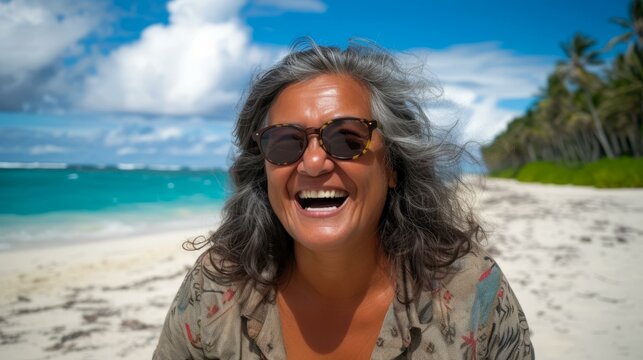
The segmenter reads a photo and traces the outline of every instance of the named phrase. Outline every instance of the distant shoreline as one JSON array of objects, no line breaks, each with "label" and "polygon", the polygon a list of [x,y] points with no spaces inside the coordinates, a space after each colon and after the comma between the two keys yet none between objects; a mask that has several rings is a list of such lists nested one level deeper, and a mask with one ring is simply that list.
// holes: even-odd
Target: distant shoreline
[{"label": "distant shoreline", "polygon": [[110,170],[132,171],[135,170],[170,171],[223,171],[227,172],[228,168],[216,167],[203,167],[168,164],[152,164],[130,163],[104,164],[79,164],[56,162],[0,162],[0,170],[7,169],[42,169],[51,170],[74,169]]}]

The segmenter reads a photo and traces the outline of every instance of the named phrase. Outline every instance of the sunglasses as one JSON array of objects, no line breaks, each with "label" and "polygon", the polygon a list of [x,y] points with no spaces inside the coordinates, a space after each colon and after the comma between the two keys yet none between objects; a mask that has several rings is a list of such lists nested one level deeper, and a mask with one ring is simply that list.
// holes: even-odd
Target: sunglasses
[{"label": "sunglasses", "polygon": [[366,152],[370,143],[372,133],[378,126],[378,121],[346,117],[333,119],[325,123],[320,128],[307,128],[294,124],[276,124],[256,131],[252,136],[253,140],[257,143],[264,158],[270,163],[283,166],[293,164],[300,159],[308,145],[308,136],[313,135],[318,135],[320,145],[327,154],[336,159],[345,160],[356,159]]}]

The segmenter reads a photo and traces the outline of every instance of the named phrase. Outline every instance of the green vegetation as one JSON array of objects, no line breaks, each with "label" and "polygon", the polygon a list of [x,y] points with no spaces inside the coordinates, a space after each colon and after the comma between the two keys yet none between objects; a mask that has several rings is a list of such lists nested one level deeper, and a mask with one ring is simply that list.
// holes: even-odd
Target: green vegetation
[{"label": "green vegetation", "polygon": [[[537,181],[609,187],[624,186],[641,186],[641,157],[643,146],[643,0],[632,0],[629,9],[630,19],[615,18],[611,21],[624,28],[625,32],[613,39],[600,51],[594,49],[596,41],[587,35],[577,34],[568,42],[560,44],[566,58],[558,63],[535,102],[524,115],[513,120],[504,132],[498,135],[490,145],[481,148],[486,165],[494,176],[515,177],[522,181]],[[611,51],[616,44],[627,43],[626,51],[617,54],[610,66],[603,66],[602,53]]]},{"label": "green vegetation", "polygon": [[528,163],[515,171],[504,170],[496,173],[492,173],[492,176],[508,178],[515,178],[520,181],[527,182],[535,182],[555,184],[567,184],[587,186],[593,186],[601,188],[630,187],[643,187],[643,158],[623,158],[609,159],[605,158],[595,162],[583,164],[559,164],[552,162],[541,161]]}]

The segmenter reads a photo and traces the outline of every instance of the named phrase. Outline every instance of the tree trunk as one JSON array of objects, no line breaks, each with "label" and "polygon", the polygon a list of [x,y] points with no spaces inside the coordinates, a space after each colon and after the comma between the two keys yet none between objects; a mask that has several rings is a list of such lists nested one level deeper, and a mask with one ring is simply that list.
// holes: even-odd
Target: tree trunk
[{"label": "tree trunk", "polygon": [[614,155],[617,156],[621,156],[622,152],[623,152],[618,140],[618,136],[615,132],[610,132],[609,137],[611,140],[612,150],[614,151]]},{"label": "tree trunk", "polygon": [[[633,118],[633,122],[635,125],[634,136],[631,140],[633,147],[634,156],[638,157],[641,156],[641,148],[643,145],[641,142],[641,133],[643,130],[641,127],[642,122],[641,120],[641,116],[638,116],[634,113],[630,113]],[[641,105],[643,110],[643,102]],[[640,113],[643,115],[643,111]]]},{"label": "tree trunk", "polygon": [[617,134],[619,142],[619,144],[621,148],[621,155],[627,155],[632,156],[633,151],[632,150],[628,143],[626,133],[622,131]]},{"label": "tree trunk", "polygon": [[584,134],[584,130],[579,130],[576,134],[576,141],[579,146],[579,154],[580,160],[583,164],[589,162],[589,156],[591,149],[591,148],[588,143]]},{"label": "tree trunk", "polygon": [[536,157],[533,145],[531,142],[527,144],[527,149],[528,157],[530,162],[533,162],[537,160],[537,157]]},{"label": "tree trunk", "polygon": [[600,153],[600,146],[598,143],[594,133],[589,134],[588,131],[583,131],[583,134],[585,139],[588,144],[588,154],[589,161],[587,162],[592,162],[598,160]]},{"label": "tree trunk", "polygon": [[574,139],[576,144],[577,154],[578,161],[581,163],[585,163],[589,162],[590,148],[584,138],[582,130],[575,132]]},{"label": "tree trunk", "polygon": [[589,108],[591,117],[593,122],[597,138],[607,157],[611,159],[614,158],[614,153],[609,143],[599,116],[588,91],[584,90],[585,99]]}]

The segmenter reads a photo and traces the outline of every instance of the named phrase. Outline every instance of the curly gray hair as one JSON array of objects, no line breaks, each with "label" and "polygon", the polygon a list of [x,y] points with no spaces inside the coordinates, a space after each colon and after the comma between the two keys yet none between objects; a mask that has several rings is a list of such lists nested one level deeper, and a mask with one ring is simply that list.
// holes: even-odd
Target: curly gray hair
[{"label": "curly gray hair", "polygon": [[382,123],[387,160],[397,176],[397,186],[389,191],[379,226],[381,248],[394,266],[402,269],[412,277],[418,287],[430,289],[435,278],[459,257],[468,252],[484,233],[469,209],[458,196],[459,176],[444,166],[445,162],[452,165],[464,152],[463,148],[435,136],[432,126],[421,105],[430,84],[412,71],[405,71],[396,58],[378,47],[351,43],[346,49],[320,46],[309,40],[295,44],[291,53],[270,69],[256,77],[241,109],[234,131],[235,144],[238,150],[229,172],[234,191],[223,208],[221,225],[207,239],[211,246],[208,251],[215,269],[207,274],[215,281],[223,283],[251,280],[258,284],[275,286],[294,259],[293,240],[280,223],[272,209],[267,196],[267,182],[263,159],[256,144],[252,139],[253,132],[265,125],[269,109],[282,90],[289,85],[323,74],[347,74],[366,85],[370,91],[373,118]]}]

